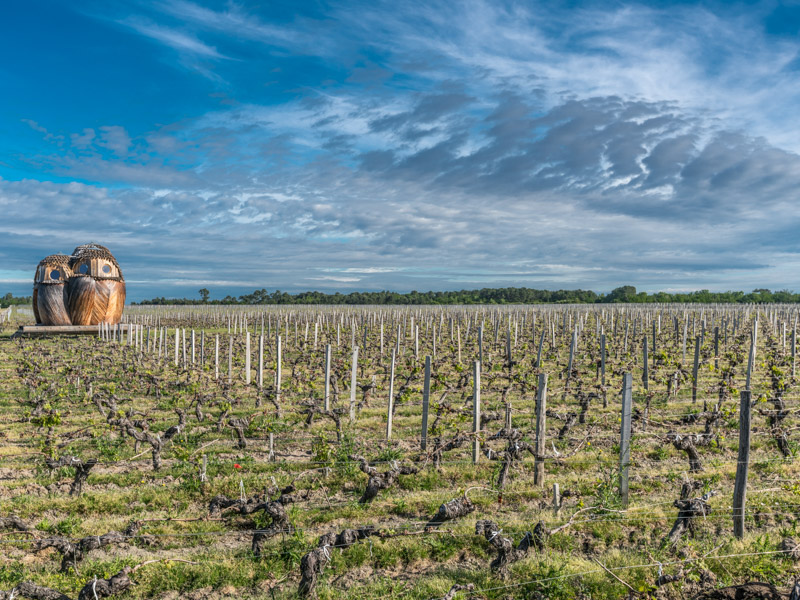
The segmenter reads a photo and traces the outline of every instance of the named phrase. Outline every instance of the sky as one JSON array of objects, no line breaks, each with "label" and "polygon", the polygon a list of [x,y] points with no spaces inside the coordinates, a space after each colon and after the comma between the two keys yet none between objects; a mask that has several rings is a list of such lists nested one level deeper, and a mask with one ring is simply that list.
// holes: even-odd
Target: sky
[{"label": "sky", "polygon": [[427,1],[272,2],[168,0],[32,0],[4,3],[0,23],[0,243],[0,293],[28,294],[38,260],[92,241],[109,247],[121,264],[131,301],[158,296],[196,296],[203,286],[216,298],[262,289],[288,291],[447,290],[505,286],[606,291],[625,284],[646,291],[798,289],[800,267],[800,2],[579,2]]}]

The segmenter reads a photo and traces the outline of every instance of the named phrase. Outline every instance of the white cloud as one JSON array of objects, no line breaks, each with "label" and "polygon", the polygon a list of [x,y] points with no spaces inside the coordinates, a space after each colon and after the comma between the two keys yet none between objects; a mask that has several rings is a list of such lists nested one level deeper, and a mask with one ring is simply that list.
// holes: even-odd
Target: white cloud
[{"label": "white cloud", "polygon": [[120,24],[127,26],[141,35],[151,39],[182,53],[208,58],[218,59],[227,58],[215,48],[204,43],[191,34],[150,22],[141,18],[131,17],[120,21]]}]

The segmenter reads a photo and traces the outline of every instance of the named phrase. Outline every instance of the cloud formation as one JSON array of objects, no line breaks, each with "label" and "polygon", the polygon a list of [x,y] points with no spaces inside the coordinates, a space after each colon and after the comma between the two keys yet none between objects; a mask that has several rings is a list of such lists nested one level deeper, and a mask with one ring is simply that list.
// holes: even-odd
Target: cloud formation
[{"label": "cloud formation", "polygon": [[[610,288],[630,283],[646,289],[791,287],[798,258],[796,190],[800,184],[800,159],[791,129],[799,92],[792,83],[799,43],[752,25],[769,17],[769,7],[737,6],[723,14],[701,6],[586,5],[567,11],[483,2],[435,3],[411,9],[382,3],[334,5],[324,11],[280,15],[237,4],[221,9],[184,0],[142,4],[137,14],[87,12],[84,18],[149,39],[154,61],[172,60],[181,77],[202,79],[210,87],[202,108],[187,104],[183,117],[166,121],[83,122],[71,127],[31,111],[25,117],[34,150],[0,168],[0,256],[14,273],[33,267],[45,248],[66,250],[91,239],[111,246],[133,284],[131,298],[192,292],[198,286],[212,287],[215,296],[262,287],[292,291],[311,289],[444,289],[499,286]],[[15,279],[0,277],[0,284],[20,289]]]}]

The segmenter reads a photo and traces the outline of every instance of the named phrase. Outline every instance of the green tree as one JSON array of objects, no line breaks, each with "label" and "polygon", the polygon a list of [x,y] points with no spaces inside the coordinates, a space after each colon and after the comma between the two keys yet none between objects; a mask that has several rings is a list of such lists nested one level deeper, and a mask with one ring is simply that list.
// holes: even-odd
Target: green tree
[{"label": "green tree", "polygon": [[603,298],[603,302],[608,303],[616,303],[633,302],[637,301],[636,297],[637,295],[636,288],[633,286],[624,286],[613,289],[608,295]]}]

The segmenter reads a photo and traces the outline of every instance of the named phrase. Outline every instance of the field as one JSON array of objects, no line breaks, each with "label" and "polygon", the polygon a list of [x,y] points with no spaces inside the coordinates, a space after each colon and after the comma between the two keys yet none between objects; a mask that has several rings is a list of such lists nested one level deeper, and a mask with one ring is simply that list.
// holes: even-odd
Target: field
[{"label": "field", "polygon": [[[760,597],[786,598],[800,571],[800,405],[795,366],[795,306],[660,305],[449,307],[129,307],[125,312],[135,334],[9,339],[19,324],[32,322],[30,311],[19,310],[0,319],[0,599],[15,598],[312,598],[498,599],[503,598],[713,598],[712,590],[745,584]],[[746,494],[742,532],[734,532],[733,506],[737,469]],[[740,446],[740,406],[750,406],[749,457]],[[623,382],[630,373],[630,442],[624,440]]]}]

